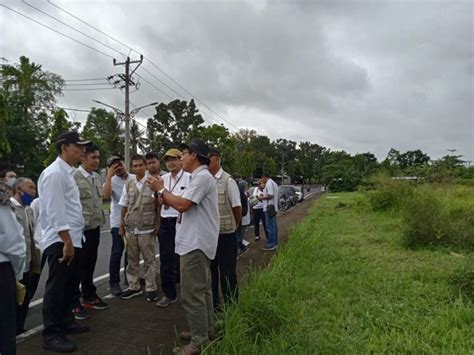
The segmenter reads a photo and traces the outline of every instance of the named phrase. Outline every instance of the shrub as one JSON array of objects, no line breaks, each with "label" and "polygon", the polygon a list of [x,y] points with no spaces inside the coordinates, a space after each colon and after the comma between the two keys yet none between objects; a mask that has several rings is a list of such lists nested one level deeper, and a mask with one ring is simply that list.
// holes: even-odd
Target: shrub
[{"label": "shrub", "polygon": [[414,186],[414,183],[410,181],[396,180],[387,175],[378,174],[372,178],[372,183],[376,190],[368,191],[367,194],[368,198],[373,210],[378,211],[382,211],[392,209],[399,209],[403,205],[404,201],[412,195]]},{"label": "shrub", "polygon": [[403,216],[405,228],[404,234],[407,244],[412,247],[426,245],[442,245],[462,249],[474,250],[474,203],[472,203],[469,195],[462,198],[455,196],[460,194],[455,189],[443,188],[435,188],[431,186],[424,186],[416,189],[413,194],[405,203],[403,209]]},{"label": "shrub", "polygon": [[450,281],[456,289],[456,293],[461,294],[469,298],[474,299],[474,255],[471,254],[465,258],[465,260],[458,269],[453,272],[450,277]]}]

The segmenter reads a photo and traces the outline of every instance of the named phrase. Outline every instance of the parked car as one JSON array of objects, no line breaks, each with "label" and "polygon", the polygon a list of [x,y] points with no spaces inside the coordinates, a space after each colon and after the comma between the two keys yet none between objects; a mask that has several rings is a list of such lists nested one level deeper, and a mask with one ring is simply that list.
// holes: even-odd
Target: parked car
[{"label": "parked car", "polygon": [[297,202],[302,202],[304,199],[304,188],[300,186],[295,186],[295,191],[297,198]]},{"label": "parked car", "polygon": [[297,198],[295,188],[294,186],[286,185],[282,185],[278,187],[278,193],[279,209],[283,211],[288,209],[293,206],[297,204]]}]

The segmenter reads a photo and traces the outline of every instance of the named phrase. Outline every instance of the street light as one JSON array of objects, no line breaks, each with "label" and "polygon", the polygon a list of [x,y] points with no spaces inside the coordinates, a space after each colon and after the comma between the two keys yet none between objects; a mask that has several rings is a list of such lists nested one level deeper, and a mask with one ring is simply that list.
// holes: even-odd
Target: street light
[{"label": "street light", "polygon": [[[128,170],[130,166],[130,148],[128,143],[129,141],[130,133],[128,125],[126,123],[125,128],[125,141],[124,150],[125,164]],[[127,119],[126,114],[121,110],[115,107],[97,100],[92,101],[102,105],[111,108],[117,115],[120,118],[124,117],[126,121]],[[150,106],[154,106],[158,105],[158,102],[154,102],[149,104],[138,107],[134,109],[130,112],[130,118],[132,118],[142,109]]]}]

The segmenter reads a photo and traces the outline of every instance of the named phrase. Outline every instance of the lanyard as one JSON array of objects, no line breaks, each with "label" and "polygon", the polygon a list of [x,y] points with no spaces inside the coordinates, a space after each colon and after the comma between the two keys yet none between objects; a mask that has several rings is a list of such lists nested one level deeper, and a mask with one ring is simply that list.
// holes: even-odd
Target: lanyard
[{"label": "lanyard", "polygon": [[184,171],[182,171],[180,176],[179,177],[176,181],[172,188],[171,189],[171,185],[172,175],[170,174],[169,186],[168,190],[169,192],[173,192],[174,189],[181,179],[184,173]]}]

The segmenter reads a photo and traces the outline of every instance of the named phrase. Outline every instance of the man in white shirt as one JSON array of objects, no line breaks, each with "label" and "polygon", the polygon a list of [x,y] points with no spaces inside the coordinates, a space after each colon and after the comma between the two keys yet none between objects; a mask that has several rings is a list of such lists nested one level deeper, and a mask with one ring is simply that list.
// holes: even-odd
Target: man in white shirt
[{"label": "man in white shirt", "polygon": [[1,291],[0,300],[0,354],[16,354],[15,326],[16,310],[16,281],[22,279],[26,258],[26,243],[23,234],[22,228],[16,220],[10,204],[9,188],[4,180],[0,179],[0,287]]},{"label": "man in white shirt", "polygon": [[[111,293],[115,296],[120,296],[122,293],[122,288],[120,285],[120,266],[125,247],[124,240],[125,236],[120,236],[119,232],[121,211],[121,207],[119,203],[125,184],[129,181],[135,178],[135,175],[128,173],[124,163],[124,158],[113,154],[107,161],[107,165],[108,169],[103,187],[103,198],[107,200],[111,200],[110,219],[110,224],[112,239],[112,244],[109,265],[109,282]],[[124,259],[124,267],[126,270],[127,264],[127,256],[125,252]]]},{"label": "man in white shirt", "polygon": [[140,254],[143,256],[145,272],[145,284],[147,296],[147,301],[153,302],[158,299],[157,293],[156,276],[156,260],[155,253],[156,235],[159,229],[159,204],[157,196],[154,193],[145,183],[149,175],[146,172],[146,160],[144,156],[137,154],[131,158],[133,172],[136,174],[135,178],[127,183],[124,187],[119,203],[122,207],[121,216],[120,235],[125,236],[128,265],[126,271],[129,285],[128,289],[123,292],[121,298],[127,300],[142,294],[139,278],[139,268]]},{"label": "man in white shirt", "polygon": [[211,263],[213,303],[215,309],[220,306],[220,299],[219,294],[221,288],[223,297],[225,303],[229,303],[233,300],[237,299],[238,295],[236,263],[237,265],[237,240],[236,231],[241,222],[242,214],[242,207],[239,189],[235,180],[226,172],[221,168],[221,157],[218,149],[211,147],[209,151],[210,155],[210,160],[209,171],[216,178],[218,193],[219,220],[220,226],[216,257]]},{"label": "man in white shirt", "polygon": [[24,300],[22,304],[17,306],[16,331],[17,335],[26,331],[24,328],[30,302],[34,296],[39,282],[41,270],[40,265],[40,252],[37,248],[34,239],[35,221],[33,211],[29,206],[36,196],[36,187],[34,183],[31,179],[20,177],[15,180],[13,187],[14,193],[10,200],[14,210],[18,223],[23,227],[23,234],[26,244],[26,261],[23,276],[19,282],[25,286],[26,292]]},{"label": "man in white shirt", "polygon": [[84,222],[80,200],[79,190],[73,177],[75,170],[73,166],[80,162],[85,150],[85,145],[89,143],[81,140],[77,132],[72,131],[59,135],[56,144],[59,155],[57,159],[42,172],[38,182],[38,190],[40,201],[40,222],[43,229],[40,246],[48,263],[49,273],[43,299],[43,348],[54,351],[63,352],[72,352],[77,346],[65,336],[71,333],[80,333],[90,330],[87,326],[80,325],[75,322],[72,310],[74,281],[77,277],[79,256],[82,245]]},{"label": "man in white shirt", "polygon": [[278,233],[277,216],[276,216],[278,209],[278,186],[275,181],[271,179],[270,175],[266,173],[263,173],[261,179],[265,184],[264,192],[263,196],[259,196],[258,200],[263,202],[263,210],[265,218],[267,233],[267,242],[266,246],[261,249],[267,251],[273,251],[277,249],[278,245]]},{"label": "man in white shirt", "polygon": [[213,320],[214,314],[213,310],[210,267],[210,260],[215,259],[219,229],[219,218],[216,183],[215,179],[207,169],[209,151],[207,145],[194,138],[190,143],[181,145],[183,169],[191,174],[189,185],[180,197],[168,191],[162,178],[149,177],[148,183],[151,188],[161,194],[164,203],[174,208],[180,213],[177,221],[176,240],[176,252],[180,257],[180,279],[182,304],[190,331],[181,331],[181,338],[192,342],[181,347],[179,354],[199,354],[202,348],[206,346],[213,337],[214,329]]},{"label": "man in white shirt", "polygon": [[[155,304],[160,307],[166,307],[177,301],[176,283],[179,282],[179,256],[175,252],[176,223],[179,216],[179,212],[171,206],[164,204],[161,209],[161,219],[160,228],[158,236],[160,255],[160,271],[161,285],[164,295],[162,299]],[[165,154],[163,159],[169,172],[162,176],[164,184],[168,191],[177,196],[182,196],[186,188],[189,184],[190,174],[182,170],[181,153],[178,149],[169,149]]]}]

